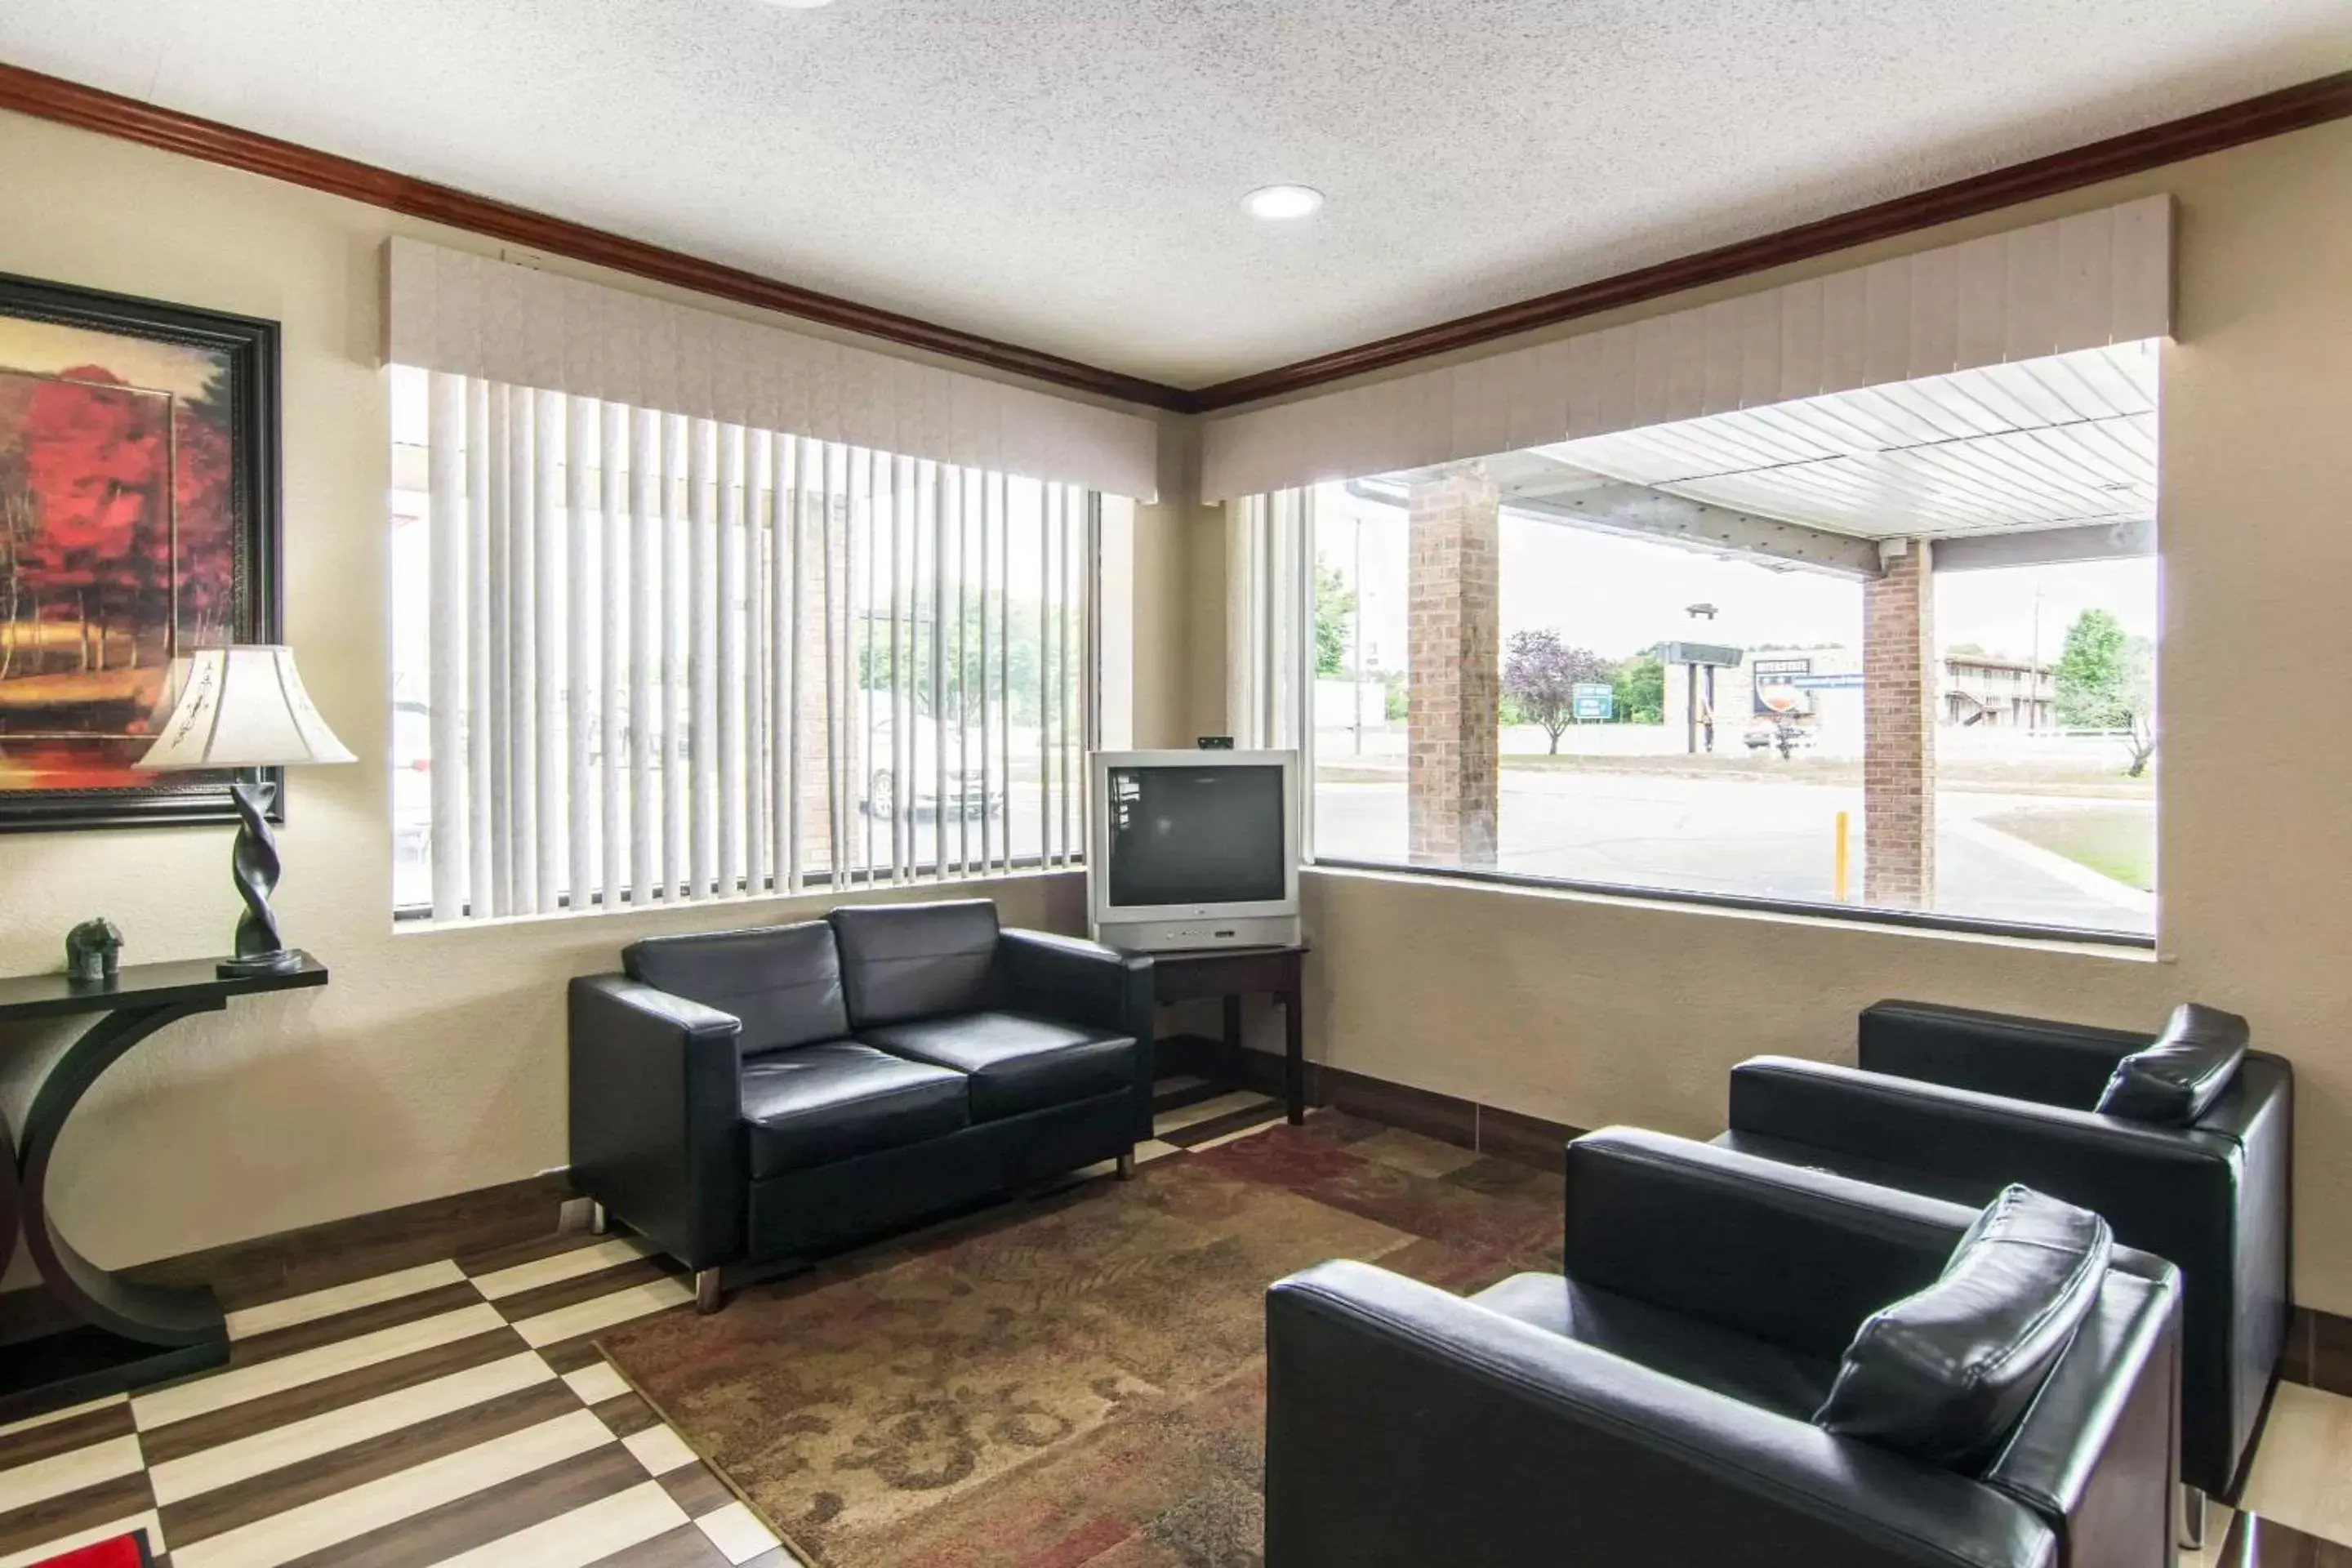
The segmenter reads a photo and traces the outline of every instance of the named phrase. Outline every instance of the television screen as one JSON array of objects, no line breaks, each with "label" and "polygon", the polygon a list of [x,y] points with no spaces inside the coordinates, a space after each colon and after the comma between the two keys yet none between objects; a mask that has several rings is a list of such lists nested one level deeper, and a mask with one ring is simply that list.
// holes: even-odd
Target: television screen
[{"label": "television screen", "polygon": [[1282,768],[1278,765],[1112,767],[1108,772],[1108,904],[1129,907],[1281,900],[1286,892],[1287,854]]}]

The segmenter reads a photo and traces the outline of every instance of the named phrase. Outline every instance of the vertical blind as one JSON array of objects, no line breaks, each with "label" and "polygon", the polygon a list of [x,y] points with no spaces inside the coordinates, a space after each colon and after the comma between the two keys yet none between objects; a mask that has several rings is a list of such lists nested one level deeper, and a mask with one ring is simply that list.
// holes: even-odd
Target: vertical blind
[{"label": "vertical blind", "polygon": [[1240,746],[1289,748],[1304,745],[1310,725],[1304,721],[1312,693],[1313,629],[1316,616],[1311,541],[1312,489],[1297,488],[1243,497],[1227,505],[1227,726]]},{"label": "vertical blind", "polygon": [[406,393],[425,402],[424,519],[430,568],[395,575],[395,594],[424,593],[422,648],[394,660],[403,685],[426,689],[431,787],[425,832],[432,916],[442,921],[796,891],[810,886],[940,880],[1078,861],[1086,837],[1083,756],[1090,737],[1098,499],[1087,489],[464,375],[394,367]]}]

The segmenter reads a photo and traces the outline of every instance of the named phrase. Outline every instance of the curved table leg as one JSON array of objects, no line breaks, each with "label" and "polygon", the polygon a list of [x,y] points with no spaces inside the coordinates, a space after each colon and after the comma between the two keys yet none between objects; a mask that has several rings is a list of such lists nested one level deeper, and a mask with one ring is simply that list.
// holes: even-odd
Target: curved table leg
[{"label": "curved table leg", "polygon": [[5,1117],[0,1115],[0,1275],[4,1275],[13,1258],[19,1231],[22,1208],[17,1152]]},{"label": "curved table leg", "polygon": [[21,1404],[115,1391],[220,1363],[226,1359],[226,1332],[222,1311],[209,1289],[173,1289],[138,1283],[89,1262],[53,1227],[46,1196],[57,1144],[70,1114],[107,1068],[154,1031],[195,1013],[221,1010],[223,1002],[213,999],[110,1012],[85,1032],[57,1061],[37,1090],[23,1128],[20,1189],[16,1194],[26,1247],[38,1266],[47,1292],[89,1326],[6,1349],[32,1353],[29,1365],[0,1361],[0,1415]]}]

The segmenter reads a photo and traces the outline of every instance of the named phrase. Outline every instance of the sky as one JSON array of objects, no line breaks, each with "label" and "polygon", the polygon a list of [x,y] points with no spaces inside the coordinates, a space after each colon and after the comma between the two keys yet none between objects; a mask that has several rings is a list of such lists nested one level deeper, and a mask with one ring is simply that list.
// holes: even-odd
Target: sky
[{"label": "sky", "polygon": [[[1778,571],[1505,512],[1502,541],[1502,633],[1556,628],[1566,641],[1615,659],[1675,637],[1747,647],[1761,644],[1861,646],[1861,583],[1807,571]],[[1936,579],[1938,647],[1967,644],[2023,658],[2036,647],[2037,599],[2041,658],[2054,660],[2067,626],[2086,607],[2107,608],[2133,633],[2153,638],[2157,629],[2157,562],[2149,559],[1941,574]],[[1405,522],[1402,510],[1355,498],[1335,484],[1320,488],[1318,553],[1350,580],[1361,560],[1361,608],[1367,665],[1402,669],[1405,662]],[[1717,606],[1713,622],[1690,616],[1685,607],[1701,602]]]}]

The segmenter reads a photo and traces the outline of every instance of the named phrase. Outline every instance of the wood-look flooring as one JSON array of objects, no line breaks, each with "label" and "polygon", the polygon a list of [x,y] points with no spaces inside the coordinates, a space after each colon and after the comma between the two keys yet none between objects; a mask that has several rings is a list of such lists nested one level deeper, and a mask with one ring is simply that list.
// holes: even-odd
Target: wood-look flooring
[{"label": "wood-look flooring", "polygon": [[[633,1237],[551,1234],[288,1295],[258,1290],[229,1314],[231,1364],[178,1384],[101,1400],[0,1426],[0,1568],[18,1568],[93,1541],[141,1528],[167,1568],[788,1568],[793,1558],[595,1351],[593,1337],[618,1322],[691,1308],[692,1287],[675,1264]],[[1154,1160],[1244,1135],[1280,1118],[1271,1098],[1187,1079],[1163,1082],[1154,1139],[1138,1147],[1139,1159]]]},{"label": "wood-look flooring", "polygon": [[[617,1323],[691,1306],[691,1289],[676,1266],[634,1237],[570,1232],[491,1247],[289,1294],[256,1291],[231,1313],[232,1364],[186,1381],[0,1426],[0,1568],[19,1568],[90,1541],[141,1528],[167,1568],[793,1568],[790,1553],[595,1351],[593,1337]],[[2282,1384],[2242,1500],[2246,1512],[2213,1510],[2205,1552],[2182,1554],[2182,1568],[2352,1568],[2352,1398],[2298,1384]],[[1157,1160],[1247,1136],[1281,1115],[1271,1098],[1190,1078],[1161,1082],[1154,1139],[1139,1147],[1139,1159]]]}]

